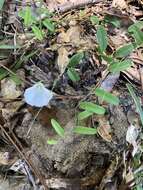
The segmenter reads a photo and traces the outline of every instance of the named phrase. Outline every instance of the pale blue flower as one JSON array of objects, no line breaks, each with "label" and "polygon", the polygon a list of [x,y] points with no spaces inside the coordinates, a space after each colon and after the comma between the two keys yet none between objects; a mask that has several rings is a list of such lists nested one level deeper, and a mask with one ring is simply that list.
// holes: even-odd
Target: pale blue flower
[{"label": "pale blue flower", "polygon": [[40,82],[37,83],[31,87],[26,89],[24,93],[25,102],[30,105],[32,106],[41,107],[48,105],[50,100],[51,100],[53,96],[53,92],[45,88],[43,84]]}]

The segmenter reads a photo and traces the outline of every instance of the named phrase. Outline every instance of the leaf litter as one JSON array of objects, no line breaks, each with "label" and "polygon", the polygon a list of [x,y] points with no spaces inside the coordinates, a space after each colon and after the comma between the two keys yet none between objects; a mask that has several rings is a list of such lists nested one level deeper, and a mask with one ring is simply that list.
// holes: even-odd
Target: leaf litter
[{"label": "leaf litter", "polygon": [[[142,155],[142,123],[142,79],[142,30],[139,23],[128,30],[131,25],[139,20],[142,16],[142,1],[121,1],[115,0],[107,2],[85,0],[87,1],[46,0],[42,5],[38,2],[31,3],[31,1],[3,4],[4,10],[10,8],[12,15],[9,11],[4,11],[3,21],[0,25],[2,33],[0,33],[2,41],[1,46],[0,59],[5,61],[4,66],[0,68],[1,81],[1,113],[0,117],[1,137],[0,143],[4,149],[4,151],[0,149],[0,155],[6,155],[2,152],[9,152],[7,142],[11,150],[11,157],[16,157],[17,161],[8,162],[9,161],[0,161],[0,166],[5,165],[8,169],[4,168],[0,173],[2,177],[8,172],[8,178],[11,178],[11,165],[15,162],[17,168],[23,167],[27,168],[24,174],[32,186],[37,189],[45,188],[58,189],[62,188],[67,189],[93,189],[97,187],[100,189],[118,189],[133,188],[141,177],[132,174],[142,163],[141,157]],[[27,6],[31,7],[27,9],[23,22],[22,17],[17,16],[22,6]],[[37,11],[37,19],[43,22],[39,24],[32,20],[31,14],[28,10]],[[136,87],[135,93],[130,94],[125,84],[129,82]],[[135,117],[140,118],[137,123],[132,118],[131,113],[135,113]],[[40,92],[35,85],[40,81],[42,85]],[[24,71],[22,75],[17,74],[21,67]],[[56,10],[58,13],[50,13],[45,11],[49,10],[52,11]],[[38,11],[44,11],[40,19]],[[12,65],[8,63],[11,56]],[[18,170],[13,171],[18,175]],[[48,20],[44,21],[45,15]],[[35,179],[39,179],[39,184]],[[42,107],[39,111],[38,107]],[[125,177],[122,173],[126,173]],[[98,113],[103,114],[99,116]]]}]

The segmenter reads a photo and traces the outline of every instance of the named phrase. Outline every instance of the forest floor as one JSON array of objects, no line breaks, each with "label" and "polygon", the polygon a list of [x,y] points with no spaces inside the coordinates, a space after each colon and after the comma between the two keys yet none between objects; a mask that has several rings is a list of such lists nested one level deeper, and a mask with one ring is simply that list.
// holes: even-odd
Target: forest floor
[{"label": "forest floor", "polygon": [[44,1],[36,0],[17,1],[13,0],[1,0],[0,5],[0,190],[97,190],[125,190],[129,189],[138,190],[143,190],[143,135],[142,131],[143,121],[143,0],[125,0],[78,0],[48,0]]}]

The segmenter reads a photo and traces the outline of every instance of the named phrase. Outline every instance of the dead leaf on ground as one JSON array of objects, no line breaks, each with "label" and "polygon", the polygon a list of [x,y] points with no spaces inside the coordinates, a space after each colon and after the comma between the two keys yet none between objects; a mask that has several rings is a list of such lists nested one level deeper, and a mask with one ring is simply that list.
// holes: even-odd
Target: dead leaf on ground
[{"label": "dead leaf on ground", "polygon": [[129,68],[125,71],[123,71],[124,74],[128,76],[131,80],[137,80],[135,81],[140,82],[140,78],[139,71],[137,68],[138,67],[131,67]]},{"label": "dead leaf on ground", "polygon": [[97,129],[98,133],[105,141],[110,142],[112,141],[111,131],[111,127],[108,121],[108,120],[105,119],[105,117],[98,117],[99,127]]},{"label": "dead leaf on ground", "polygon": [[58,50],[58,55],[57,62],[60,72],[60,74],[63,74],[69,62],[69,60],[68,56],[69,52],[67,51],[65,47],[60,47]]},{"label": "dead leaf on ground", "polygon": [[81,30],[80,26],[76,25],[77,26],[72,26],[65,32],[60,33],[58,37],[58,42],[61,43],[68,43],[70,42],[72,44],[79,44],[79,43],[81,39],[80,38]]},{"label": "dead leaf on ground", "polygon": [[6,78],[7,79],[3,79],[1,82],[1,96],[5,99],[15,99],[22,95],[22,92],[18,86],[16,86],[16,84],[13,80]]},{"label": "dead leaf on ground", "polygon": [[[134,180],[135,176],[134,178],[134,174],[131,168],[127,169],[129,170],[125,177],[126,183],[129,183]],[[134,181],[131,185],[131,186],[135,185],[135,183]]]},{"label": "dead leaf on ground", "polygon": [[58,36],[57,41],[58,43],[63,44],[68,43],[69,46],[69,43],[72,47],[76,47],[81,50],[85,50],[94,49],[96,45],[95,42],[93,42],[89,37],[85,36],[84,37],[82,36],[81,38],[82,28],[80,26],[76,25],[74,26],[72,25],[66,32],[62,31]]},{"label": "dead leaf on ground", "polygon": [[21,101],[16,101],[8,103],[7,103],[5,108],[0,109],[2,110],[2,114],[3,118],[6,118],[4,119],[8,121],[18,110],[23,104],[23,102]]},{"label": "dead leaf on ground", "polygon": [[112,7],[117,7],[122,9],[126,9],[128,7],[126,1],[124,0],[113,0],[112,5]]},{"label": "dead leaf on ground", "polygon": [[0,165],[12,165],[14,163],[15,159],[10,159],[10,153],[8,152],[0,152]]},{"label": "dead leaf on ground", "polygon": [[125,45],[126,43],[125,37],[124,39],[121,35],[121,33],[117,33],[117,34],[113,36],[112,34],[109,38],[110,39],[110,43],[113,47],[114,46],[115,49],[119,48],[121,46]]},{"label": "dead leaf on ground", "polygon": [[137,144],[137,138],[139,134],[139,132],[137,128],[138,127],[133,126],[135,125],[130,125],[128,128],[126,135],[126,141],[133,146],[132,156],[134,157],[138,150],[139,146]]}]

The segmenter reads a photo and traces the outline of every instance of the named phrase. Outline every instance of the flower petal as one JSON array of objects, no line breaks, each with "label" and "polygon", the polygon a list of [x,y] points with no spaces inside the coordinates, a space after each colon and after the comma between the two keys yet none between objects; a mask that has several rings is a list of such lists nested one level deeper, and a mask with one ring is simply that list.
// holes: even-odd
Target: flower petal
[{"label": "flower petal", "polygon": [[25,90],[24,96],[26,103],[27,103],[32,106],[41,107],[48,105],[49,101],[52,99],[53,95],[52,91],[49,90],[45,88],[43,84],[42,83],[38,84],[40,83],[36,84],[29,88]]}]

